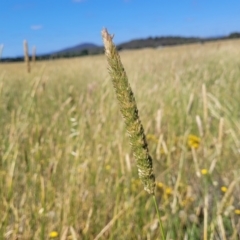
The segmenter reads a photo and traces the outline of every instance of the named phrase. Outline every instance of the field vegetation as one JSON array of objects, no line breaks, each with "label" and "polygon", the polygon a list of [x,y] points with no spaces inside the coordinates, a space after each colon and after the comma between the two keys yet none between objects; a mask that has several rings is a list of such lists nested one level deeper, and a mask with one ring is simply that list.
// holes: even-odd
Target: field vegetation
[{"label": "field vegetation", "polygon": [[[38,62],[31,66],[31,73],[27,73],[25,63],[0,63],[0,224],[0,239],[131,239],[160,239],[160,235],[156,211],[151,198],[139,181],[136,166],[108,72],[105,55],[79,58]],[[235,40],[165,48],[128,51],[122,51],[120,55],[137,102],[140,117],[146,133],[156,179],[156,196],[164,229],[168,239],[178,240],[183,239],[197,240],[204,239],[240,239],[240,40]]]}]

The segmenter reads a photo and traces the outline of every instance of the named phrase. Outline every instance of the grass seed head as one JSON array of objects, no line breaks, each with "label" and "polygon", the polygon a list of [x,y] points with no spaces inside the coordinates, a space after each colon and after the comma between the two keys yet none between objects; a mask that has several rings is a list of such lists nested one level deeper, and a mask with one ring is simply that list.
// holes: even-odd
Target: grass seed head
[{"label": "grass seed head", "polygon": [[121,61],[120,57],[112,40],[113,36],[110,35],[106,29],[102,29],[102,36],[105,48],[105,52],[109,66],[108,70],[112,80],[120,107],[120,110],[124,119],[127,131],[134,156],[137,161],[137,165],[139,177],[143,183],[145,189],[149,194],[154,194],[155,188],[155,178],[153,172],[152,163],[152,159],[148,151],[148,147],[143,127],[139,118],[138,111],[134,95],[132,91],[125,71]]}]

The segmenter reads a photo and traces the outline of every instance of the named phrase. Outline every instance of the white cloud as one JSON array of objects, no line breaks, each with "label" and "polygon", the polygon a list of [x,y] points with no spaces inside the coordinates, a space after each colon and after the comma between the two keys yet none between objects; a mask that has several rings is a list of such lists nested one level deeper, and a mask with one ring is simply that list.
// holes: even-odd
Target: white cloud
[{"label": "white cloud", "polygon": [[33,30],[39,30],[43,28],[43,26],[41,25],[32,25],[31,28]]}]

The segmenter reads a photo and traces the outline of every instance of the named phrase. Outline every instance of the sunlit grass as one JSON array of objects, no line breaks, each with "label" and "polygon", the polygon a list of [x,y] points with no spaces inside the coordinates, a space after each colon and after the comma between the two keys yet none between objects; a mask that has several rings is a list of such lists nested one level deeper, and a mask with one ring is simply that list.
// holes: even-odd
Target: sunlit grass
[{"label": "sunlit grass", "polygon": [[[107,71],[107,65],[104,55],[64,60],[37,62],[27,75],[25,63],[11,64],[0,64],[0,144],[0,239],[49,239],[54,232],[61,239],[160,239],[157,217],[152,203],[140,184],[125,130]],[[156,50],[150,49],[121,52],[121,58],[134,92],[154,163],[154,171],[156,178],[156,195],[167,239],[201,239],[206,233],[209,239],[236,239],[239,234],[240,208],[240,187],[239,183],[240,167],[240,125],[239,121],[240,103],[240,41],[227,41],[222,42],[167,48]]]}]

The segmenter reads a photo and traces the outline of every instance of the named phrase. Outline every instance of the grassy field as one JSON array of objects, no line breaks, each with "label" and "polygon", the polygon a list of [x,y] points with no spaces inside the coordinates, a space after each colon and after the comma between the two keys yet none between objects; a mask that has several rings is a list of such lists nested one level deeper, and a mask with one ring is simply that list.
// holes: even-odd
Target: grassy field
[{"label": "grassy field", "polygon": [[[27,75],[25,63],[0,64],[0,232],[0,239],[105,239],[140,240],[160,239],[157,215],[151,198],[144,190],[138,178],[135,162],[130,149],[128,139],[107,69],[106,57],[102,55],[74,59],[39,62],[32,66],[32,72]],[[240,239],[240,48],[240,40],[157,49],[149,49],[134,51],[125,51],[120,54],[138,105],[140,117],[146,133],[151,155],[154,160],[154,171],[157,183],[156,194],[164,228],[169,240],[226,239],[230,240]]]}]

